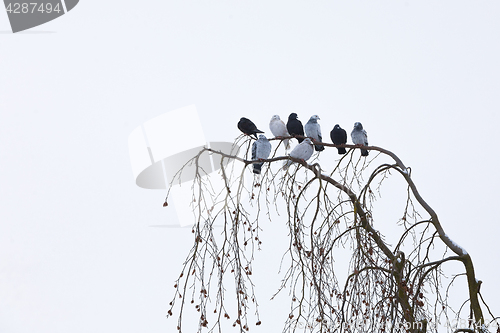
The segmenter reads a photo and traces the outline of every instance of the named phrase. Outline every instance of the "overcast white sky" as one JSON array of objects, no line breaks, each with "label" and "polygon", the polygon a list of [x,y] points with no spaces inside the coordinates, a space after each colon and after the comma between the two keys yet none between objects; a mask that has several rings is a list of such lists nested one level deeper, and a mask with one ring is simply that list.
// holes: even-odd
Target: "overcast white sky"
[{"label": "overcast white sky", "polygon": [[[172,285],[192,239],[189,229],[153,228],[149,225],[177,224],[175,211],[162,207],[165,191],[141,189],[135,185],[128,153],[128,137],[132,130],[146,121],[168,111],[195,103],[208,141],[232,141],[239,133],[235,125],[241,116],[250,116],[259,127],[268,130],[269,117],[297,112],[304,123],[313,114],[319,114],[325,134],[337,123],[350,131],[355,121],[361,121],[368,132],[370,143],[395,151],[411,169],[421,193],[437,212],[446,231],[473,256],[478,279],[485,281],[481,289],[497,313],[500,309],[500,291],[494,289],[498,281],[498,169],[497,127],[500,104],[500,2],[496,1],[196,1],[108,1],[82,0],[71,12],[51,22],[20,34],[11,34],[6,12],[0,10],[0,332],[173,332],[177,322],[163,318],[173,291]],[[264,333],[282,328],[276,307],[288,307],[288,303],[270,303],[265,292],[260,299],[264,315],[263,326],[251,330]],[[278,268],[262,266],[271,274]]]}]

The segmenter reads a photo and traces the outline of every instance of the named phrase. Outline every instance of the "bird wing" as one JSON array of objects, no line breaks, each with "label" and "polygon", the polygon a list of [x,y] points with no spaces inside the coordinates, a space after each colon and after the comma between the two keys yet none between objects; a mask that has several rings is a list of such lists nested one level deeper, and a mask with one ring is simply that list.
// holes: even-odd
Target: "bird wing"
[{"label": "bird wing", "polygon": [[347,143],[347,133],[344,129],[340,129],[340,136],[342,140],[342,143]]},{"label": "bird wing", "polygon": [[255,131],[258,131],[255,124],[250,120],[246,118],[241,118],[238,124],[238,128],[244,133],[250,135],[250,134],[254,134]]},{"label": "bird wing", "polygon": [[304,135],[304,129],[301,122],[299,120],[293,119],[288,122],[286,127],[289,133],[291,134],[300,135]]},{"label": "bird wing", "polygon": [[306,122],[305,128],[306,136],[311,137],[315,140],[321,142],[322,140],[321,132],[319,124],[315,123],[312,123],[308,122],[307,124]]},{"label": "bird wing", "polygon": [[258,158],[265,159],[267,159],[269,156],[271,152],[272,148],[271,143],[266,139],[260,144],[260,148],[261,148],[258,155]]},{"label": "bird wing", "polygon": [[256,141],[252,144],[252,160],[258,159],[257,158],[257,154],[258,144],[258,140]]},{"label": "bird wing", "polygon": [[278,125],[278,121],[276,120],[272,120],[270,123],[270,128],[271,132],[275,137],[278,136],[279,136],[278,131],[279,130]]},{"label": "bird wing", "polygon": [[308,159],[312,156],[313,151],[314,151],[312,146],[309,142],[305,141],[304,141],[298,145],[294,148],[290,154],[290,156],[295,158],[307,160]]},{"label": "bird wing", "polygon": [[353,130],[351,133],[351,138],[354,144],[368,145],[367,134],[365,130]]},{"label": "bird wing", "polygon": [[[307,139],[303,141],[298,145],[291,151],[290,156],[296,158],[304,160],[308,160],[312,155],[314,151],[313,145],[311,143],[310,139]],[[289,165],[293,164],[290,160],[286,160],[284,163],[283,169],[287,169]]]},{"label": "bird wing", "polygon": [[312,145],[306,143],[306,144],[303,151],[301,152],[302,154],[300,158],[306,161],[311,157],[314,151],[314,149]]},{"label": "bird wing", "polygon": [[301,152],[303,149],[304,148],[302,143],[298,144],[300,145],[295,146],[295,148],[290,152],[290,156],[296,158],[300,158]]},{"label": "bird wing", "polygon": [[360,144],[361,142],[360,143],[358,139],[359,137],[359,132],[357,130],[353,130],[351,133],[351,138],[353,143],[356,144]]},{"label": "bird wing", "polygon": [[273,120],[270,124],[270,129],[272,133],[275,137],[282,136],[289,136],[285,123],[281,120]]}]

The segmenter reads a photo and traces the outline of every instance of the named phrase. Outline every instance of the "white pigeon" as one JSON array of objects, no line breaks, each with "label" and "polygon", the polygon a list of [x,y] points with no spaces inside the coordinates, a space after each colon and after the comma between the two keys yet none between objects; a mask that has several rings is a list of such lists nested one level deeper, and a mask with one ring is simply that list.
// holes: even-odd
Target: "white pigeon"
[{"label": "white pigeon", "polygon": [[[253,143],[252,148],[252,160],[254,160],[267,159],[271,152],[271,148],[272,150],[271,144],[265,136],[261,134],[258,139]],[[253,164],[253,173],[258,174],[260,174],[263,163],[257,163]]]},{"label": "white pigeon", "polygon": [[[285,123],[280,119],[279,115],[273,115],[271,119],[269,126],[272,133],[275,137],[285,137],[290,136],[290,135],[287,130]],[[290,146],[289,139],[284,139],[283,142],[285,146],[285,149],[290,149]]]},{"label": "white pigeon", "polygon": [[[309,120],[304,127],[306,136],[309,137],[313,138],[314,140],[318,142],[322,142],[322,138],[320,124],[316,121],[320,120],[319,116],[317,115],[313,115]],[[315,145],[315,150],[318,151],[322,151],[325,149],[323,145]]]},{"label": "white pigeon", "polygon": [[[304,140],[299,144],[290,152],[290,156],[299,159],[306,161],[307,160],[311,157],[314,151],[313,145],[311,139],[307,138]],[[286,170],[293,162],[290,160],[286,160],[284,163],[283,169]]]},{"label": "white pigeon", "polygon": [[[352,141],[355,145],[368,146],[367,133],[363,128],[362,124],[360,122],[356,122],[353,129],[351,133],[351,137]],[[368,156],[368,150],[364,149],[361,149],[361,156]]]}]

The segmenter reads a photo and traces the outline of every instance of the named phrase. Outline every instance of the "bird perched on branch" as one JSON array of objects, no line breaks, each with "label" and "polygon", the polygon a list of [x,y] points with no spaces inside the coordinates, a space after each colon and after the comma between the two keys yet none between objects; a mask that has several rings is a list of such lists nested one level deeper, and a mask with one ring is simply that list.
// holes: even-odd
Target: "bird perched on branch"
[{"label": "bird perched on branch", "polygon": [[[268,140],[264,135],[260,134],[257,141],[254,142],[252,146],[252,160],[256,160],[267,159],[271,152],[271,148],[272,150],[271,144]],[[253,173],[258,174],[260,174],[263,163],[254,163],[253,166]]]},{"label": "bird perched on branch", "polygon": [[[311,137],[312,138],[316,141],[318,142],[322,142],[321,128],[318,122],[320,119],[318,115],[313,115],[309,120],[304,127],[305,131],[307,137]],[[325,149],[323,145],[315,145],[315,150],[318,151],[322,151]]]},{"label": "bird perched on branch", "polygon": [[[273,115],[271,119],[269,126],[272,133],[277,138],[290,136],[290,135],[287,130],[285,123],[280,119],[279,115]],[[290,149],[290,146],[289,139],[284,139],[283,142],[285,146],[285,149]]]},{"label": "bird perched on branch", "polygon": [[[362,124],[360,122],[356,122],[353,129],[351,133],[351,138],[354,144],[360,146],[368,146],[367,133],[363,128]],[[364,149],[361,149],[361,156],[368,156],[368,150]]]},{"label": "bird perched on branch", "polygon": [[[346,144],[347,142],[347,134],[345,130],[341,128],[338,124],[336,124],[330,133],[330,137],[333,143],[336,145]],[[343,147],[337,147],[338,153],[339,154],[345,154],[347,150]]]},{"label": "bird perched on branch", "polygon": [[[288,131],[289,134],[293,136],[297,135],[301,135],[304,136],[304,131],[303,126],[296,113],[291,113],[288,118],[288,123],[287,121],[286,127]],[[302,138],[296,138],[300,144],[304,139]]]},{"label": "bird perched on branch", "polygon": [[262,131],[258,130],[255,124],[250,120],[244,117],[243,117],[239,120],[238,124],[238,128],[245,134],[250,135],[248,136],[254,135],[256,140],[257,138],[257,133],[265,133]]},{"label": "bird perched on branch", "polygon": [[[299,144],[290,152],[290,156],[299,159],[306,161],[311,157],[314,151],[314,150],[312,142],[310,138],[307,138],[304,140]],[[283,169],[286,170],[293,162],[290,160],[286,160],[284,163]]]}]

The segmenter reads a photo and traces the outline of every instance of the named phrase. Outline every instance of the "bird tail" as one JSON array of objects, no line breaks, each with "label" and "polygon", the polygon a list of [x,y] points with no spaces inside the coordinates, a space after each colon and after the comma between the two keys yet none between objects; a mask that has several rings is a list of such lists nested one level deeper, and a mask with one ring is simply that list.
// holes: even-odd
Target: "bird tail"
[{"label": "bird tail", "polygon": [[258,163],[260,164],[253,164],[253,173],[256,174],[261,174],[261,170],[262,166],[263,163]]},{"label": "bird tail", "polygon": [[315,145],[315,150],[319,152],[319,151],[323,151],[325,149],[323,145]]},{"label": "bird tail", "polygon": [[368,150],[362,149],[361,150],[361,156],[368,156],[369,152],[368,154]]},{"label": "bird tail", "polygon": [[339,154],[346,154],[346,149],[343,147],[337,147],[338,153]]},{"label": "bird tail", "polygon": [[257,129],[257,130],[254,131],[253,134],[254,135],[257,140],[258,138],[257,134],[260,133],[266,133],[262,131],[261,131]]},{"label": "bird tail", "polygon": [[290,141],[289,139],[284,139],[286,140],[283,140],[285,147],[286,150],[290,149],[290,144],[289,140]]}]

